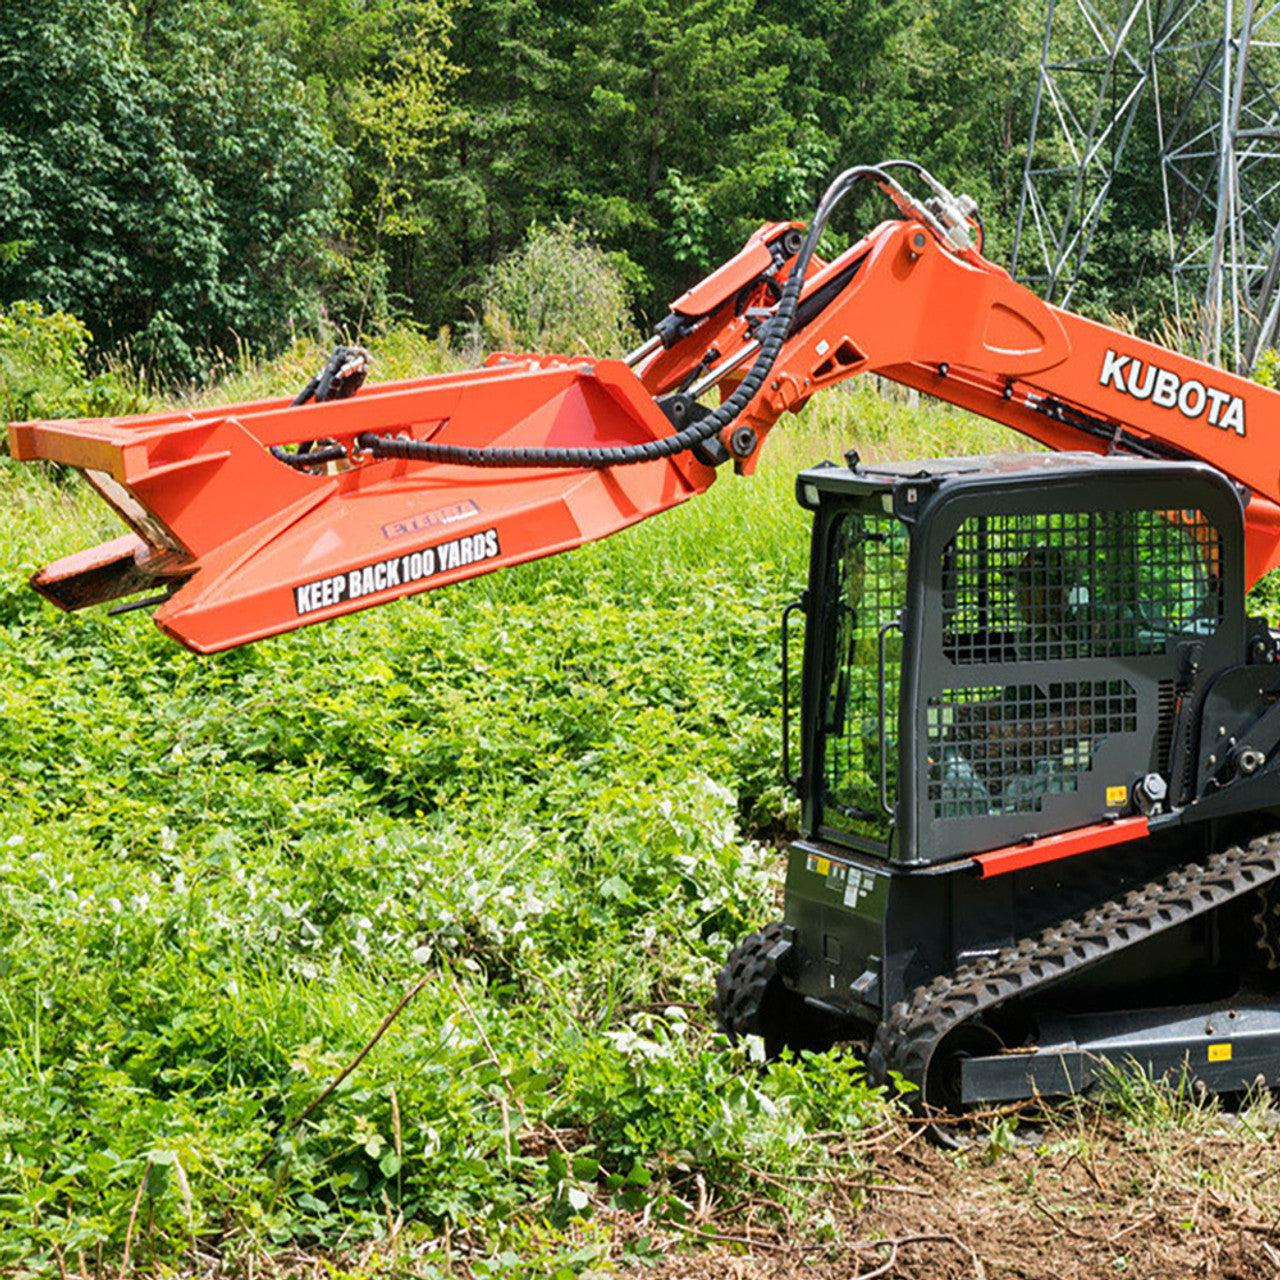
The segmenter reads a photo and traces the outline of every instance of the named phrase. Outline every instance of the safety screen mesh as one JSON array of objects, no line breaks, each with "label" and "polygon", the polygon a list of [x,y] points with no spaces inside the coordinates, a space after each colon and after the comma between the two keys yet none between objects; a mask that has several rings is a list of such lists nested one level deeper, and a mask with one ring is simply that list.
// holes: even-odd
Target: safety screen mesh
[{"label": "safety screen mesh", "polygon": [[945,655],[956,663],[1063,660],[1162,653],[1171,636],[1188,633],[1211,634],[1222,620],[1221,536],[1202,511],[1141,509],[1118,511],[1065,511],[1031,514],[996,514],[970,517],[963,522],[943,554],[943,641]]},{"label": "safety screen mesh", "polygon": [[881,795],[882,749],[886,798],[890,807],[896,794],[898,761],[897,735],[902,633],[899,626],[888,627],[883,637],[883,721],[881,717],[881,630],[898,621],[905,601],[909,540],[905,527],[892,516],[848,514],[833,529],[827,597],[836,613],[825,664],[822,708],[824,807],[827,823],[877,839],[886,840],[890,823]]},{"label": "safety screen mesh", "polygon": [[1081,776],[1090,770],[1095,752],[1108,735],[1137,731],[1137,694],[1125,680],[1086,681],[948,689],[928,700],[926,713],[928,748],[928,797],[935,819],[1039,812],[1045,794],[1078,791]]}]

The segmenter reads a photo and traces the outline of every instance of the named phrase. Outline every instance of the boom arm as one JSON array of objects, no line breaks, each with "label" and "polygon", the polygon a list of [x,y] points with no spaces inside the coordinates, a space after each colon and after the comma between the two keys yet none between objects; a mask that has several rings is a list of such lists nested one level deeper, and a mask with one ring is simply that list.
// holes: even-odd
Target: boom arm
[{"label": "boom arm", "polygon": [[[884,168],[865,170],[893,199],[900,212],[829,263],[813,253],[826,202],[807,239],[798,223],[766,224],[738,255],[676,301],[651,340],[625,360],[499,354],[479,370],[369,386],[350,398],[298,407],[278,400],[132,418],[13,424],[11,454],[77,466],[132,529],[130,534],[44,568],[32,578],[36,589],[69,610],[160,587],[156,624],[197,652],[221,650],[604,537],[705,490],[730,457],[740,473],[753,471],[765,439],[783,411],[798,411],[816,391],[871,371],[1013,427],[1049,447],[1202,459],[1245,488],[1249,582],[1280,563],[1280,448],[1266,442],[1267,420],[1280,417],[1280,393],[1046,304],[982,256],[971,206],[918,170],[935,194],[923,204],[907,194]],[[699,401],[715,387],[723,407],[709,412]],[[326,441],[284,458],[281,446]]]},{"label": "boom arm", "polygon": [[[792,331],[763,389],[738,423],[753,430],[757,443],[738,462],[739,471],[753,470],[762,440],[784,411],[798,411],[813,393],[857,374],[874,373],[1007,425],[1053,449],[1204,460],[1245,489],[1248,583],[1280,564],[1280,443],[1269,441],[1269,423],[1280,421],[1280,394],[1267,387],[1059,308],[1051,307],[971,247],[957,249],[918,221],[888,221],[809,278],[801,301],[832,291],[834,300]],[[718,333],[701,327],[671,351],[653,355],[639,369],[652,393],[666,391],[699,365],[698,347],[731,353],[751,344],[743,318],[722,316]],[[673,358],[689,347],[683,366]]]}]

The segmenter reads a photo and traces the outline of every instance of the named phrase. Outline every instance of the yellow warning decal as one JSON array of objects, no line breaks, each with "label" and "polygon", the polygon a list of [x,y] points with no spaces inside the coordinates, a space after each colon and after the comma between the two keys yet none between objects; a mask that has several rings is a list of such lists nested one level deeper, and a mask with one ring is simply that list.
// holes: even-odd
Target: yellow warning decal
[{"label": "yellow warning decal", "polygon": [[818,857],[814,859],[815,864],[814,869],[817,874],[824,876],[828,875],[831,865],[829,860],[822,857]]},{"label": "yellow warning decal", "polygon": [[1232,1045],[1228,1042],[1208,1045],[1207,1057],[1209,1062],[1223,1062],[1232,1060]]},{"label": "yellow warning decal", "polygon": [[1106,789],[1106,804],[1109,806],[1122,806],[1126,804],[1128,799],[1128,788],[1122,784],[1117,786],[1108,786]]}]

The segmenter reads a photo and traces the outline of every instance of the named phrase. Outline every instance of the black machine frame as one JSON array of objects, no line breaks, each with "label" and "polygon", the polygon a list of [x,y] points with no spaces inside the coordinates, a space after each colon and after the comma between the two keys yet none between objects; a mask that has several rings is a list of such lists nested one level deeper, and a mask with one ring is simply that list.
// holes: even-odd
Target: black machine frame
[{"label": "black machine frame", "polygon": [[[1220,824],[1196,822],[1198,805],[1209,819],[1280,804],[1280,761],[1216,793],[1202,766],[1202,709],[1217,696],[1240,724],[1256,724],[1280,691],[1280,667],[1247,665],[1261,625],[1245,617],[1242,502],[1238,491],[1215,470],[1201,464],[1035,454],[897,464],[879,469],[828,464],[799,475],[797,497],[814,518],[808,590],[800,603],[806,616],[801,723],[801,768],[794,780],[802,803],[802,836],[790,849],[787,880],[788,984],[815,1009],[872,1026],[910,991],[1056,921],[1109,883],[1116,893],[1209,848]],[[990,627],[959,642],[945,628],[958,603],[945,566],[965,522],[1007,520],[1015,531],[1029,518],[1073,512],[1077,533],[1094,518],[1121,524],[1146,511],[1163,513],[1204,552],[1198,601],[1162,632],[1096,631],[1073,649],[1019,654],[997,646]],[[1101,685],[1108,712],[1119,696],[1118,719],[1104,728],[1076,786],[1045,792],[1040,805],[997,812],[937,814],[936,755],[938,723],[930,704],[946,689],[990,690],[1002,711],[1026,688],[1074,691]],[[883,740],[897,739],[885,776],[900,783],[877,833],[853,829],[832,814],[826,765],[833,737],[852,732],[868,743],[864,725],[832,724],[829,713],[842,606],[832,590],[836,530],[851,513],[872,521],[894,520],[909,538],[900,611],[870,619],[880,668],[876,700]],[[1147,814],[1149,835],[1138,845],[1036,866],[999,878],[983,878],[974,855]],[[1129,964],[1120,979],[1141,986],[1150,972],[1171,981],[1222,953],[1217,917],[1188,924],[1158,965]],[[895,706],[884,673],[885,635],[900,634],[901,691]],[[1153,774],[1169,784],[1161,800],[1150,802],[1142,789]],[[1044,724],[1046,697],[1030,702],[1028,720]],[[990,707],[984,707],[978,730],[991,732]],[[1102,548],[1103,573],[1111,572],[1112,548]]]}]

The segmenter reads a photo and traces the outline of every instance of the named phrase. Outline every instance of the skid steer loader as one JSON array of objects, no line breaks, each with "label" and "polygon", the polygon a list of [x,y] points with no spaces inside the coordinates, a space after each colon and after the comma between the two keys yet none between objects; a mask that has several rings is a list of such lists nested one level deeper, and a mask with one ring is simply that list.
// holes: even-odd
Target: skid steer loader
[{"label": "skid steer loader", "polygon": [[[770,1052],[866,1038],[873,1074],[910,1080],[922,1104],[946,1108],[1087,1089],[1108,1061],[1189,1074],[1216,1091],[1280,1081],[1280,646],[1266,621],[1247,616],[1245,592],[1280,559],[1280,394],[1043,302],[983,256],[978,210],[911,162],[850,168],[828,190],[810,223],[766,223],[733,258],[673,303],[649,340],[623,360],[508,353],[475,371],[365,386],[363,353],[344,348],[297,399],[121,419],[13,424],[12,455],[75,466],[125,521],[126,535],[41,569],[33,586],[66,610],[127,598],[176,639],[201,654],[232,647],[598,539],[700,494],[727,468],[748,476],[777,418],[838,381],[871,372],[1014,427],[1047,452],[864,466],[855,453],[800,474],[796,497],[814,519],[808,590],[783,615],[784,668],[796,619],[804,619],[800,706],[793,707],[784,670],[784,766],[802,801],[801,833],[789,850],[784,917],[738,943],[717,982],[716,1014],[730,1036],[761,1034]],[[816,251],[833,210],[860,183],[874,184],[892,203],[891,216],[829,262]]]}]

